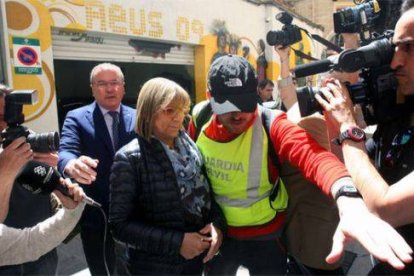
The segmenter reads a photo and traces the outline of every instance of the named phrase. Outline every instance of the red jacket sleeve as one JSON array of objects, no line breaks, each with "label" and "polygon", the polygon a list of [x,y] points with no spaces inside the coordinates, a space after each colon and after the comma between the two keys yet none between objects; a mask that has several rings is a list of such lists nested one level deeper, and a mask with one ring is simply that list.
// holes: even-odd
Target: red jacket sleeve
[{"label": "red jacket sleeve", "polygon": [[275,150],[278,154],[281,161],[289,160],[291,164],[299,168],[306,179],[314,183],[326,194],[330,197],[330,189],[333,183],[341,177],[350,176],[344,165],[335,155],[321,147],[306,131],[288,120],[286,114],[283,113],[276,117],[271,126],[270,134]]},{"label": "red jacket sleeve", "polygon": [[192,118],[191,118],[187,128],[187,132],[190,137],[194,142],[196,138],[196,133],[197,131],[194,123]]}]

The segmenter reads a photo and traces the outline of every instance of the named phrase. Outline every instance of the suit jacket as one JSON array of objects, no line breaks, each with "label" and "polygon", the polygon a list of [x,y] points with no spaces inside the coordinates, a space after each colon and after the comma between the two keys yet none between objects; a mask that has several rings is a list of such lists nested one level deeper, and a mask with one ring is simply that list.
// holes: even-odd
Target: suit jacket
[{"label": "suit jacket", "polygon": [[[62,174],[65,167],[70,160],[75,159],[83,155],[99,160],[96,181],[89,185],[81,185],[87,195],[103,205],[105,212],[108,213],[109,199],[109,182],[110,170],[113,162],[113,158],[115,154],[109,132],[102,113],[96,102],[91,104],[71,111],[67,115],[65,119],[61,134],[59,150],[59,156],[58,169]],[[121,105],[120,114],[119,139],[119,147],[122,147],[136,137],[134,130],[135,122],[135,110],[124,105]],[[91,210],[97,208],[86,208],[82,220],[82,224],[87,224],[94,227],[95,222],[102,217],[97,210]]]}]

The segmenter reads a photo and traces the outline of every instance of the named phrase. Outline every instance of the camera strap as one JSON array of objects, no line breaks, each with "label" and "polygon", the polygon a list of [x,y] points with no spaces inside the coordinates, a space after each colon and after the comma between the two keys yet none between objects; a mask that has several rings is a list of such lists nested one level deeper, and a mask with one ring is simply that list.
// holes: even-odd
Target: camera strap
[{"label": "camera strap", "polygon": [[307,54],[306,54],[299,50],[295,49],[291,47],[290,47],[295,53],[298,56],[304,59],[310,60],[313,61],[318,61],[319,59],[313,57]]},{"label": "camera strap", "polygon": [[[342,48],[336,45],[320,36],[316,34],[310,34],[311,38],[312,38],[318,42],[325,46],[329,49],[333,50],[339,53],[344,50]],[[309,34],[308,35],[309,37]]]},{"label": "camera strap", "polygon": [[[327,47],[327,49],[330,49],[335,51],[339,53],[343,50],[342,48],[325,39],[318,35],[309,33],[306,29],[300,28],[300,30],[304,31],[308,37],[318,42]],[[298,56],[304,59],[315,61],[320,60],[318,59],[313,57],[299,50],[290,47],[295,53]]]}]

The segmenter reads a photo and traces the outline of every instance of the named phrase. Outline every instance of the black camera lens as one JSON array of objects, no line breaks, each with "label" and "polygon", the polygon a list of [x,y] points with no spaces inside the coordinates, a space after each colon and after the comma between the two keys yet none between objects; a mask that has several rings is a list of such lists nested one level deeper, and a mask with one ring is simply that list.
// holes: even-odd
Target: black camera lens
[{"label": "black camera lens", "polygon": [[[322,97],[322,98],[326,98],[324,96],[318,87],[313,87],[303,86],[305,87],[300,87],[296,90],[300,112],[302,117],[311,115],[316,112],[322,112],[323,108],[315,98],[316,93]],[[369,98],[370,96],[369,89],[364,81],[363,83],[359,83],[352,85],[347,85],[350,97],[353,104],[362,104],[366,103],[371,100]]]},{"label": "black camera lens", "polygon": [[357,71],[362,68],[372,67],[376,67],[385,64],[390,64],[392,60],[394,52],[395,47],[390,41],[389,36],[392,34],[387,34],[384,38],[374,41],[367,45],[356,49],[351,49],[343,51],[339,56],[338,60],[338,64],[341,69],[346,72],[353,72]]},{"label": "black camera lens", "polygon": [[297,96],[300,112],[302,117],[308,116],[316,112],[320,112],[323,110],[319,103],[315,98],[315,94],[317,94],[322,95],[318,88],[314,87],[304,86],[305,87],[300,87],[296,89]]},{"label": "black camera lens", "polygon": [[266,40],[267,42],[270,46],[279,45],[284,45],[285,43],[285,33],[282,31],[269,31],[266,36]]},{"label": "black camera lens", "polygon": [[59,146],[59,136],[58,132],[49,132],[47,133],[33,133],[29,134],[27,138],[27,142],[31,145],[32,150],[35,152],[46,152],[57,151]]},{"label": "black camera lens", "polygon": [[359,11],[359,8],[352,7],[350,8],[346,8],[340,11],[333,14],[334,27],[334,31],[336,34],[347,33],[354,33],[359,32],[361,27],[361,23]]},{"label": "black camera lens", "polygon": [[281,31],[269,31],[266,36],[267,43],[271,46],[278,45],[286,46],[291,45],[300,41],[301,41],[302,37],[300,29],[297,26],[293,25],[285,25]]}]

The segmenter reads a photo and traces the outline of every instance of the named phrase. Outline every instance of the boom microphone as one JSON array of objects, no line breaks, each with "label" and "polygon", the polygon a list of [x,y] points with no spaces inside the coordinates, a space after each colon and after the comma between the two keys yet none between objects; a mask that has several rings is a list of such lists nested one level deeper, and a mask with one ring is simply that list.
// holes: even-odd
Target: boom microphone
[{"label": "boom microphone", "polygon": [[[16,179],[16,180],[20,185],[34,194],[50,194],[53,190],[57,190],[67,197],[74,198],[69,192],[66,186],[61,184],[60,180],[61,176],[59,172],[53,167],[43,163],[36,161],[29,161],[25,166]],[[88,196],[84,195],[82,201],[87,204],[96,207],[101,207],[101,204],[96,202]]]},{"label": "boom microphone", "polygon": [[322,60],[313,62],[307,64],[303,64],[298,66],[294,69],[294,74],[296,78],[304,77],[307,76],[317,74],[328,71],[333,68],[334,63],[330,60],[328,59],[324,59],[326,60]]}]

